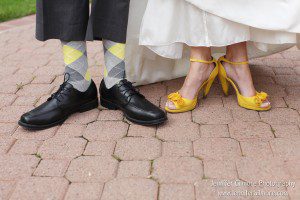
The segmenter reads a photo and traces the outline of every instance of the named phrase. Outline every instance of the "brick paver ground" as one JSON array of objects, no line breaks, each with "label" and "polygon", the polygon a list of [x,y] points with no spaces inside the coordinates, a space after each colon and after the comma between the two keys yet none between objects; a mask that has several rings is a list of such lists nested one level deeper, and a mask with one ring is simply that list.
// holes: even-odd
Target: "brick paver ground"
[{"label": "brick paver ground", "polygon": [[[81,114],[74,115],[61,126],[38,132],[30,132],[18,127],[17,121],[22,113],[42,103],[56,89],[63,79],[64,68],[59,42],[52,40],[44,43],[34,40],[34,16],[0,24],[0,195],[0,199],[57,200],[63,199],[86,200],[94,199],[109,200],[203,200],[226,199],[279,199],[300,200],[300,52],[296,48],[265,58],[251,60],[253,76],[257,88],[268,92],[273,103],[273,109],[268,112],[258,112],[238,108],[234,94],[224,98],[217,83],[208,98],[201,101],[199,107],[192,112],[169,116],[169,120],[166,124],[156,127],[143,127],[127,122],[120,111],[110,111],[100,108]],[[153,102],[161,106],[165,103],[167,93],[178,89],[183,79],[169,81],[140,87],[141,92]],[[99,84],[102,77],[103,65],[102,46],[100,42],[88,43],[88,53],[90,69],[95,81]],[[240,198],[226,194],[218,197],[218,192],[244,192],[250,191],[277,192],[280,196],[246,196]],[[290,185],[274,187],[266,185],[260,187],[251,185],[261,180],[265,182],[270,181],[277,183],[284,181],[295,182],[295,187]]]}]

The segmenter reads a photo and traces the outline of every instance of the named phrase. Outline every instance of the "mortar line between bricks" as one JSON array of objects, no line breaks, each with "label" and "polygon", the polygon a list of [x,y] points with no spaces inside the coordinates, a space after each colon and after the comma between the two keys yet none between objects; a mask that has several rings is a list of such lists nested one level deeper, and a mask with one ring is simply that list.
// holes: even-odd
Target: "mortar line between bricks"
[{"label": "mortar line between bricks", "polygon": [[10,146],[5,153],[8,154],[6,153],[10,153],[9,152],[15,144],[17,141],[18,140],[14,138],[14,140]]}]

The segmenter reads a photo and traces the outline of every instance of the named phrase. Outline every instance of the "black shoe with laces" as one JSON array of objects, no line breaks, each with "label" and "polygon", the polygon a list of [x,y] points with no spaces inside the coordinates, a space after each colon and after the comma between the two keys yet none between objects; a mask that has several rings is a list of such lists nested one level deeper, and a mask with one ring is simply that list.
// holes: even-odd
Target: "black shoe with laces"
[{"label": "black shoe with laces", "polygon": [[127,119],[132,122],[142,125],[155,125],[160,124],[166,121],[167,117],[165,112],[150,102],[133,87],[132,83],[126,80],[122,80],[111,88],[107,89],[103,79],[100,86],[100,104],[104,107],[112,110],[116,110],[118,109],[122,111]]},{"label": "black shoe with laces", "polygon": [[28,129],[36,130],[40,130],[52,127],[61,124],[71,115],[77,112],[83,112],[97,108],[99,104],[97,94],[97,89],[95,83],[92,81],[87,91],[81,92],[73,88],[71,84],[65,81],[60,87],[56,93],[52,94],[50,98],[46,102],[34,109],[22,115],[18,123],[21,126]]}]

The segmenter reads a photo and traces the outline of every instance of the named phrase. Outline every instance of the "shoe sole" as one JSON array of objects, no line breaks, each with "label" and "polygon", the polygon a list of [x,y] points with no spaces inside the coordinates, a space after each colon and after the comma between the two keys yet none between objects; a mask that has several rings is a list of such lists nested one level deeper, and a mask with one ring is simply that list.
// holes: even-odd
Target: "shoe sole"
[{"label": "shoe sole", "polygon": [[100,104],[101,106],[106,108],[110,110],[121,110],[124,114],[127,120],[128,120],[136,124],[140,125],[149,126],[158,125],[164,123],[167,119],[167,117],[162,118],[154,120],[148,121],[141,120],[132,118],[127,115],[126,114],[123,109],[119,106],[109,101],[102,98],[100,98]]},{"label": "shoe sole", "polygon": [[80,113],[81,113],[97,108],[99,105],[98,99],[96,99],[92,101],[85,104],[81,106],[75,111],[70,114],[64,118],[60,120],[50,124],[42,125],[35,125],[29,124],[19,121],[18,124],[26,129],[31,130],[42,130],[46,129],[59,125],[63,124],[71,115],[79,112]]}]

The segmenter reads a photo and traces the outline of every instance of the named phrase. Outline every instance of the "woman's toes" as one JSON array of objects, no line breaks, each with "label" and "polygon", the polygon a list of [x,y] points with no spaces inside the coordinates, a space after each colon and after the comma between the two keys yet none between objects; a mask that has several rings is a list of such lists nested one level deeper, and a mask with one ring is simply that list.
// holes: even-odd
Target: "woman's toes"
[{"label": "woman's toes", "polygon": [[172,110],[176,109],[176,107],[173,102],[169,101],[166,102],[166,107],[167,107]]},{"label": "woman's toes", "polygon": [[266,108],[270,106],[272,104],[267,100],[263,102],[260,107],[262,108]]}]

